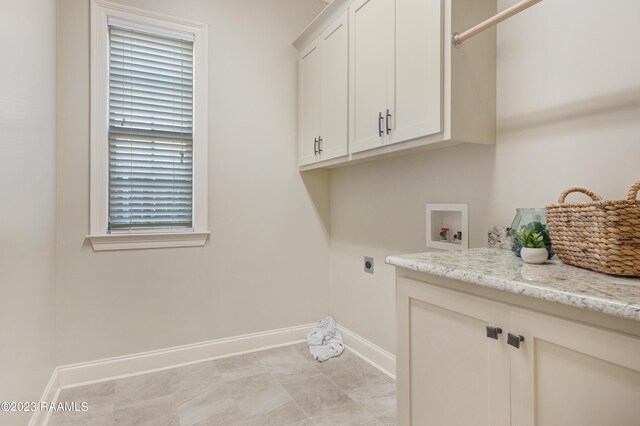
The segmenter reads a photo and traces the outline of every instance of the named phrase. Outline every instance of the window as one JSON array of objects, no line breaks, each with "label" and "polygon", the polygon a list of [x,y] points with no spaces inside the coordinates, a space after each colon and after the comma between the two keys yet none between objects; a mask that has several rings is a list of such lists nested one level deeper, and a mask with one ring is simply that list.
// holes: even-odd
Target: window
[{"label": "window", "polygon": [[103,250],[204,245],[207,237],[206,166],[207,162],[206,101],[206,25],[96,0],[92,5],[92,124],[91,147],[91,228],[89,237],[95,250]]},{"label": "window", "polygon": [[108,227],[110,231],[154,229],[192,228],[193,122],[193,41],[165,37],[121,27],[116,23],[109,24],[109,214]]}]

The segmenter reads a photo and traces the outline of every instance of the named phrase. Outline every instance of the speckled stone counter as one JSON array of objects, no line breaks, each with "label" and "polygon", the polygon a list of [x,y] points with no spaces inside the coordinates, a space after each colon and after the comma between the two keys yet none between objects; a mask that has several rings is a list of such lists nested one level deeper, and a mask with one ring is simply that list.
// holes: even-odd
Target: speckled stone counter
[{"label": "speckled stone counter", "polygon": [[530,265],[513,255],[510,250],[486,248],[432,252],[390,256],[386,258],[386,263],[398,267],[470,283],[482,286],[598,312],[633,320],[640,321],[640,279],[615,277],[567,265],[558,260],[553,260],[541,265]]}]

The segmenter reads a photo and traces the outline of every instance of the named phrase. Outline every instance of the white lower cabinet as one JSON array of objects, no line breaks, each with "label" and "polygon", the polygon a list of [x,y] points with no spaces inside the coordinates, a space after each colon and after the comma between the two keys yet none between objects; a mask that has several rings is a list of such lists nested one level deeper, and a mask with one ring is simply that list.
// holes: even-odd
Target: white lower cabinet
[{"label": "white lower cabinet", "polygon": [[397,367],[398,425],[580,425],[638,425],[640,417],[640,337],[520,307],[432,284],[425,274],[425,281],[398,276],[397,283],[398,346]]},{"label": "white lower cabinet", "polygon": [[486,327],[497,327],[508,320],[508,309],[500,304],[463,294],[452,294],[450,291],[409,279],[399,278],[397,283],[398,351],[396,360],[398,425],[470,425],[483,426],[506,425],[509,421],[509,355],[499,340],[486,338]]},{"label": "white lower cabinet", "polygon": [[528,310],[511,307],[509,329],[524,336],[525,340],[519,350],[511,348],[511,371],[512,425],[573,425],[588,426],[615,425],[619,426],[640,424],[640,342],[639,338]]}]

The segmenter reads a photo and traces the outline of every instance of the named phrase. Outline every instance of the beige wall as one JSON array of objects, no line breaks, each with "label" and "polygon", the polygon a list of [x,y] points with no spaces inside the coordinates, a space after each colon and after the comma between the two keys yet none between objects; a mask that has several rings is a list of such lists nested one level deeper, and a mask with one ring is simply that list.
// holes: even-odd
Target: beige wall
[{"label": "beige wall", "polygon": [[[640,60],[634,55],[640,44],[633,30],[640,6],[633,1],[609,2],[547,1],[501,25],[498,34],[498,139],[496,147],[462,146],[380,161],[299,177],[295,163],[296,57],[290,42],[323,6],[319,3],[290,0],[194,0],[186,2],[128,0],[129,5],[207,22],[210,26],[210,225],[212,238],[205,248],[93,253],[84,238],[88,230],[88,155],[89,91],[88,1],[60,0],[60,36],[58,148],[58,319],[59,365],[311,322],[330,310],[339,322],[391,352],[395,352],[393,269],[382,262],[389,253],[424,251],[424,203],[429,202],[466,202],[470,204],[470,246],[484,246],[489,224],[510,224],[515,207],[544,205],[555,200],[562,189],[576,184],[589,186],[605,197],[622,197],[630,183],[639,178],[637,160],[640,154]],[[362,273],[362,257],[367,254],[376,258],[376,274]],[[500,10],[516,1],[500,0]]]},{"label": "beige wall", "polygon": [[[2,197],[0,216],[0,401],[38,401],[54,369],[55,231],[55,132],[56,0],[31,0],[17,1],[1,0],[2,15],[7,17],[0,26],[0,52],[2,59],[0,70],[0,193]],[[0,425],[26,424],[30,413],[16,414],[0,413]]]},{"label": "beige wall", "polygon": [[[186,2],[131,0],[126,4],[207,22],[210,26],[210,154],[209,189],[211,241],[203,248],[94,253],[84,238],[88,231],[89,117],[89,1],[59,0],[57,198],[58,243],[56,247],[56,141],[55,1],[2,2],[2,11],[13,18],[0,27],[0,51],[14,59],[0,69],[0,188],[6,208],[0,210],[0,369],[0,400],[37,400],[55,365],[91,360],[311,322],[330,310],[342,324],[391,352],[395,351],[393,269],[382,262],[389,253],[424,251],[424,203],[429,202],[469,202],[471,246],[485,246],[486,228],[493,223],[509,224],[516,207],[546,205],[568,186],[585,185],[607,198],[623,198],[629,184],[639,178],[640,134],[640,39],[634,31],[640,5],[632,1],[606,2],[548,1],[501,25],[498,34],[498,139],[496,147],[462,146],[333,170],[328,173],[298,175],[295,156],[296,56],[290,42],[323,5],[295,0],[193,0]],[[376,258],[376,275],[362,273],[362,257],[369,254]],[[0,424],[24,423],[27,417],[0,415]],[[57,248],[57,319],[53,306]],[[516,1],[500,0],[500,10]],[[54,358],[54,336],[59,350]]]},{"label": "beige wall", "polygon": [[[611,2],[555,0],[544,2],[502,24],[498,31],[498,138],[496,147],[462,146],[334,170],[331,174],[331,309],[340,323],[389,351],[395,352],[394,269],[383,264],[385,256],[392,253],[425,251],[425,229],[424,204],[428,202],[469,202],[471,247],[486,246],[486,228],[492,224],[510,224],[517,207],[542,206],[555,201],[562,190],[573,185],[587,186],[606,198],[626,198],[627,187],[640,178],[640,59],[640,38],[636,32],[640,3],[630,0]],[[362,273],[362,258],[366,255],[376,256],[376,272],[374,276]],[[500,0],[500,11],[516,1]]]},{"label": "beige wall", "polygon": [[[297,58],[291,42],[322,7],[322,2],[291,0],[196,0],[184,1],[130,0],[124,4],[209,23],[209,224],[212,235],[207,247],[94,253],[84,238],[88,232],[89,160],[89,0],[60,0],[59,65],[58,192],[59,212],[57,324],[59,364],[79,362],[313,322],[328,311],[329,250],[328,229],[318,215],[329,210],[320,190],[328,185],[328,175],[311,176],[304,183],[297,171],[295,146]],[[320,191],[318,210],[310,196]]]}]

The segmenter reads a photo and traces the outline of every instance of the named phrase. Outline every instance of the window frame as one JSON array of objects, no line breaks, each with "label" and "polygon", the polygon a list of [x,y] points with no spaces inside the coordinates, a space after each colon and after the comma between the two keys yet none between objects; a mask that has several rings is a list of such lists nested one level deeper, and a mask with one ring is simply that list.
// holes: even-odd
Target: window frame
[{"label": "window frame", "polygon": [[[94,251],[173,247],[204,246],[209,235],[207,190],[208,178],[208,59],[207,55],[208,29],[206,24],[100,0],[91,0],[91,70],[90,177],[90,229],[87,238],[91,241]],[[194,81],[193,112],[193,208],[192,229],[130,231],[113,233],[108,232],[109,202],[109,45],[108,18],[131,23],[132,28],[144,28],[160,35],[180,33],[194,35],[194,60],[193,77]]]}]

